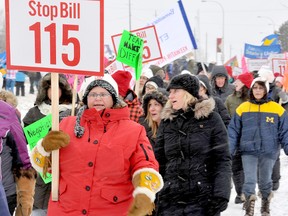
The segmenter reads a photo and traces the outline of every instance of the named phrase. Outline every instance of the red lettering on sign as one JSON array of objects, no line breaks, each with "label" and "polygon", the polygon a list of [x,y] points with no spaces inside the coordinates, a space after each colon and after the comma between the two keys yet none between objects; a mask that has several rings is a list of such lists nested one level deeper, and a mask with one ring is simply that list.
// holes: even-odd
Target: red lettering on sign
[{"label": "red lettering on sign", "polygon": [[31,0],[28,4],[30,9],[32,9],[27,13],[32,16],[47,17],[52,21],[56,18],[65,18],[76,19],[80,19],[80,3],[70,2],[71,3],[64,2],[60,2],[59,5],[42,5],[40,1],[38,2]]}]

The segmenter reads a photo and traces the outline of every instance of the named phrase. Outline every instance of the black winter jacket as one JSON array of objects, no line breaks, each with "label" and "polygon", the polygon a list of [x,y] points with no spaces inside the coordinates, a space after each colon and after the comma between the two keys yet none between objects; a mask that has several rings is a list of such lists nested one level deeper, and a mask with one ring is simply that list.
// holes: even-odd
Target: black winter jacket
[{"label": "black winter jacket", "polygon": [[199,101],[185,112],[182,110],[176,111],[166,107],[164,109],[163,118],[157,132],[157,138],[155,148],[155,154],[160,166],[160,172],[164,180],[164,187],[159,193],[159,200],[158,207],[169,206],[169,203],[192,203],[197,202],[204,208],[208,204],[208,200],[214,197],[220,197],[229,200],[231,187],[231,159],[229,151],[227,131],[219,114],[213,111],[215,104],[214,99],[210,98],[205,100]]}]

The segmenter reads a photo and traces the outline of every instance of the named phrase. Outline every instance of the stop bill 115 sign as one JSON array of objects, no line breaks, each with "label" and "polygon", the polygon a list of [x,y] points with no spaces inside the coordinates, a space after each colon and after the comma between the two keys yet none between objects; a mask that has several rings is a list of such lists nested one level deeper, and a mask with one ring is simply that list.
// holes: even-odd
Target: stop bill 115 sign
[{"label": "stop bill 115 sign", "polygon": [[58,1],[52,0],[6,0],[5,4],[6,16],[7,69],[15,69],[65,73],[84,74],[88,74],[100,76],[103,75],[104,43],[104,0],[62,0]]}]

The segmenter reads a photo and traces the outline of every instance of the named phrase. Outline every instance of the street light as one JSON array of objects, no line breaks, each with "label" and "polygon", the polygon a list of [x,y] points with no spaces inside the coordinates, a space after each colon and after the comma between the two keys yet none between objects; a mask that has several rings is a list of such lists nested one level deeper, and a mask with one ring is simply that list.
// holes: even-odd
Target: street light
[{"label": "street light", "polygon": [[273,33],[275,33],[275,29],[276,31],[275,26],[276,26],[275,23],[272,18],[265,16],[257,16],[257,18],[261,18],[268,19],[271,23],[273,26]]},{"label": "street light", "polygon": [[225,14],[223,6],[218,1],[210,0],[202,0],[202,2],[211,2],[215,3],[219,6],[220,6],[222,13],[222,48],[221,46],[222,54],[221,56],[222,64],[224,64],[224,31],[225,21],[224,23],[225,18]]}]

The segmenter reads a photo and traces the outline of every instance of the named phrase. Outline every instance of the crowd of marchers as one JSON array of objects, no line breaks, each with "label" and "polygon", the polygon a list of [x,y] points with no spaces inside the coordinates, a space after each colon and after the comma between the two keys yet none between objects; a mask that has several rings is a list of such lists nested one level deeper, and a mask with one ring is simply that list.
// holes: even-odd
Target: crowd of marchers
[{"label": "crowd of marchers", "polygon": [[[40,76],[37,82],[35,103],[23,117],[20,113],[17,98],[25,95],[24,83],[16,83],[16,75],[29,74],[8,69],[4,81],[0,72],[0,147],[1,153],[0,216],[55,216],[104,215],[143,216],[147,215],[162,216],[219,216],[226,210],[229,200],[243,206],[246,216],[253,216],[255,203],[258,196],[261,201],[261,216],[270,216],[270,205],[273,205],[273,191],[280,189],[279,181],[281,177],[280,162],[280,149],[288,155],[288,94],[282,89],[283,77],[279,74],[274,74],[269,67],[263,66],[257,71],[249,72],[249,70],[235,77],[230,66],[214,65],[208,67],[202,63],[197,63],[192,68],[189,61],[162,67],[154,65],[144,67],[137,85],[131,73],[121,69],[109,75],[106,70],[103,77],[86,76],[77,95],[76,103],[73,104],[73,90],[65,75],[59,73],[59,132],[51,129],[44,137],[40,139],[32,150],[28,151],[28,142],[22,130],[52,113],[51,102],[51,73]],[[59,184],[57,201],[51,199],[51,182],[44,180],[53,169],[51,153],[55,150],[59,150]],[[230,200],[230,192],[235,189],[237,196]],[[34,94],[34,90],[30,89],[30,94]],[[257,184],[259,191],[255,193]]]}]

